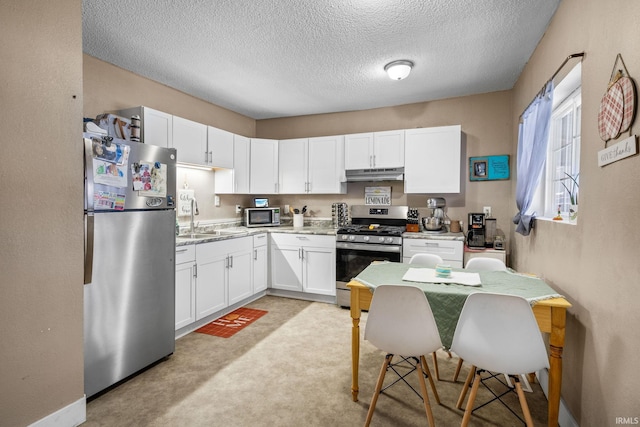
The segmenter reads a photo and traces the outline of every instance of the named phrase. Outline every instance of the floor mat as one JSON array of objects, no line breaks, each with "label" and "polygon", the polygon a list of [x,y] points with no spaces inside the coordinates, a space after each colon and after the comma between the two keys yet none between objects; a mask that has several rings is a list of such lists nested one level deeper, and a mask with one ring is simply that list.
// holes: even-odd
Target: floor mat
[{"label": "floor mat", "polygon": [[230,313],[217,319],[216,320],[205,325],[195,331],[196,332],[207,334],[219,337],[227,338],[232,336],[264,315],[268,313],[268,311],[241,307]]}]

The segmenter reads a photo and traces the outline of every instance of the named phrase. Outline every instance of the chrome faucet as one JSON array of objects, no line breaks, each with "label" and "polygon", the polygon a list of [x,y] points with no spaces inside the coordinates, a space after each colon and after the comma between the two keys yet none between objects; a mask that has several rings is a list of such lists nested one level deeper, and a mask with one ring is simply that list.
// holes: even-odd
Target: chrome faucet
[{"label": "chrome faucet", "polygon": [[196,199],[192,197],[190,200],[191,209],[190,212],[190,234],[194,234],[195,232],[194,217],[195,215],[199,215],[198,207]]}]

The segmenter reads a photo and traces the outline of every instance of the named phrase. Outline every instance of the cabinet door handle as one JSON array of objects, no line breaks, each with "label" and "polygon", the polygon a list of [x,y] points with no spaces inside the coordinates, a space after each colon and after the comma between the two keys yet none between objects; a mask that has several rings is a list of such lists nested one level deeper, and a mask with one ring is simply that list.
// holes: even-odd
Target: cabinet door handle
[{"label": "cabinet door handle", "polygon": [[299,248],[298,255],[299,255],[299,259],[302,259],[302,248]]},{"label": "cabinet door handle", "polygon": [[204,158],[204,162],[207,163],[208,163],[208,152],[206,151],[203,153],[205,154]]},{"label": "cabinet door handle", "polygon": [[181,249],[177,249],[176,252],[177,253],[182,253],[187,251],[188,249],[189,248],[185,248]]},{"label": "cabinet door handle", "polygon": [[212,161],[212,151],[209,151],[209,163],[212,163],[213,159]]},{"label": "cabinet door handle", "polygon": [[373,160],[373,164],[372,164],[375,168],[376,162],[376,156],[374,155],[372,156]]},{"label": "cabinet door handle", "polygon": [[257,249],[254,249],[254,260],[257,260]]},{"label": "cabinet door handle", "polygon": [[233,268],[233,256],[229,256],[229,260],[230,260],[229,264],[229,268]]},{"label": "cabinet door handle", "polygon": [[197,273],[198,269],[197,271],[197,264],[194,264],[194,272],[193,277],[196,278],[197,278],[198,274]]},{"label": "cabinet door handle", "polygon": [[304,252],[305,254],[304,248],[301,248],[301,255],[302,253],[301,259],[304,260],[305,258]]}]

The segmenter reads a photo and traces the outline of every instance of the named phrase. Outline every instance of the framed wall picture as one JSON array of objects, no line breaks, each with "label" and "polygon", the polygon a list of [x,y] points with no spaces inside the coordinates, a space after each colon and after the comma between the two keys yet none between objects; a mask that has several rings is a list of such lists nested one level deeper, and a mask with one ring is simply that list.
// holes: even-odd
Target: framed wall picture
[{"label": "framed wall picture", "polygon": [[509,163],[509,155],[495,155],[497,156],[469,157],[469,173],[470,181],[502,180],[506,180],[510,178]]}]

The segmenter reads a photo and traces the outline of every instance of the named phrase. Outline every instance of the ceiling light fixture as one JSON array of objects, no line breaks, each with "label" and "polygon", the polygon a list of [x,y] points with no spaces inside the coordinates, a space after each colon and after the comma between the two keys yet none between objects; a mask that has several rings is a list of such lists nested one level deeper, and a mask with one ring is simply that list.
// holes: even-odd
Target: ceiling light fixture
[{"label": "ceiling light fixture", "polygon": [[384,68],[387,73],[392,80],[401,80],[405,78],[409,75],[414,64],[410,61],[406,60],[399,60],[388,63]]}]

